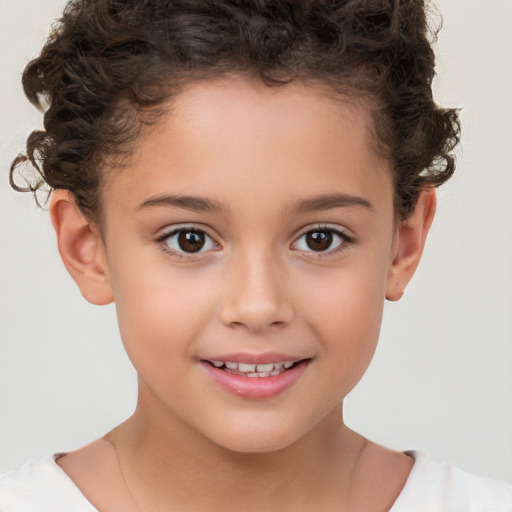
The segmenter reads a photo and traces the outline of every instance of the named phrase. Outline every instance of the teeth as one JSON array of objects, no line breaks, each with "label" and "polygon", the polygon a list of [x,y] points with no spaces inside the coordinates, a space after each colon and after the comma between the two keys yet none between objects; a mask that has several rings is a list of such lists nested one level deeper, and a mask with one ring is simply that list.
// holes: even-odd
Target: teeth
[{"label": "teeth", "polygon": [[273,370],[274,368],[274,364],[272,363],[268,364],[258,364],[256,368],[258,372],[269,372]]},{"label": "teeth", "polygon": [[238,363],[238,370],[245,373],[248,372],[255,372],[256,368],[257,365],[253,364]]},{"label": "teeth", "polygon": [[279,375],[279,374],[292,367],[297,361],[288,361],[275,363],[255,364],[241,363],[229,361],[223,361],[213,360],[211,362],[215,368],[222,368],[224,365],[224,370],[234,374],[243,375],[249,377],[266,377]]}]

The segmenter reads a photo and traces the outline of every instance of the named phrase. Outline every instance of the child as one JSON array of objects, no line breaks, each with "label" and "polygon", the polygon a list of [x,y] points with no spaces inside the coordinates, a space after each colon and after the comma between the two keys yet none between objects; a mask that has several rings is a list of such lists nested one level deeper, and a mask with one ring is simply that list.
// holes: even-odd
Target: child
[{"label": "child", "polygon": [[432,100],[433,54],[428,42],[423,2],[223,1],[146,1],[85,0],[72,2],[39,58],[28,65],[24,77],[25,94],[36,104],[46,98],[45,130],[32,133],[26,153],[12,164],[12,184],[20,190],[15,174],[27,157],[43,177],[26,189],[37,190],[44,182],[51,188],[50,212],[63,262],[86,299],[95,305],[115,302],[123,344],[138,373],[138,404],[133,416],[90,446],[29,465],[0,479],[0,511],[24,510],[123,511],[201,510],[440,511],[512,510],[511,487],[474,477],[415,452],[395,453],[363,438],[343,425],[342,402],[367,369],[377,342],[384,299],[399,300],[418,265],[435,209],[435,187],[448,179],[455,168],[451,152],[458,139],[457,112],[438,108]]}]

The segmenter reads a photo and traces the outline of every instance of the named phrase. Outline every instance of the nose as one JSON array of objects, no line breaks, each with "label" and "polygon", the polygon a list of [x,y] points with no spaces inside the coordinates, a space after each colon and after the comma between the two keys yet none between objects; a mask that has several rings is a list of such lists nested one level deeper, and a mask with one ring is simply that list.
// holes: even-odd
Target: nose
[{"label": "nose", "polygon": [[272,327],[281,327],[290,323],[294,315],[293,307],[287,298],[286,273],[281,265],[272,262],[270,257],[265,257],[261,255],[256,257],[245,256],[232,262],[232,270],[225,284],[225,292],[221,312],[221,319],[224,324],[233,328],[242,328],[254,333],[263,331]]}]

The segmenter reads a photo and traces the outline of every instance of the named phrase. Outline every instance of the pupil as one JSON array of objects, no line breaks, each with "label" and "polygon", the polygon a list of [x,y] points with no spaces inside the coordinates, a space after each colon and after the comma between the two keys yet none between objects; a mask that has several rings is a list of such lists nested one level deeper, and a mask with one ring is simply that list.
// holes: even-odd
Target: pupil
[{"label": "pupil", "polygon": [[332,243],[332,233],[325,231],[312,231],[307,234],[306,240],[308,247],[314,251],[323,251],[329,249]]},{"label": "pupil", "polygon": [[201,232],[197,231],[181,231],[178,237],[178,241],[180,248],[186,252],[196,252],[200,251],[203,246],[205,242],[205,234]]}]

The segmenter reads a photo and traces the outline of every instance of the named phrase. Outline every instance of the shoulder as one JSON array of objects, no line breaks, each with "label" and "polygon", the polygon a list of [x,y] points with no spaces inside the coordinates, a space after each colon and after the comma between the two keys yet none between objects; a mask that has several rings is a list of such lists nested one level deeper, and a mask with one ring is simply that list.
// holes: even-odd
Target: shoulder
[{"label": "shoulder", "polygon": [[5,512],[70,512],[98,512],[95,508],[88,502],[69,478],[55,462],[57,455],[50,455],[39,461],[28,463],[18,470],[0,475],[0,511]]},{"label": "shoulder", "polygon": [[428,511],[445,512],[512,512],[512,486],[505,483],[492,480],[467,473],[460,469],[449,464],[436,462],[420,452],[406,452],[415,459],[415,464],[403,489],[390,512]]}]

